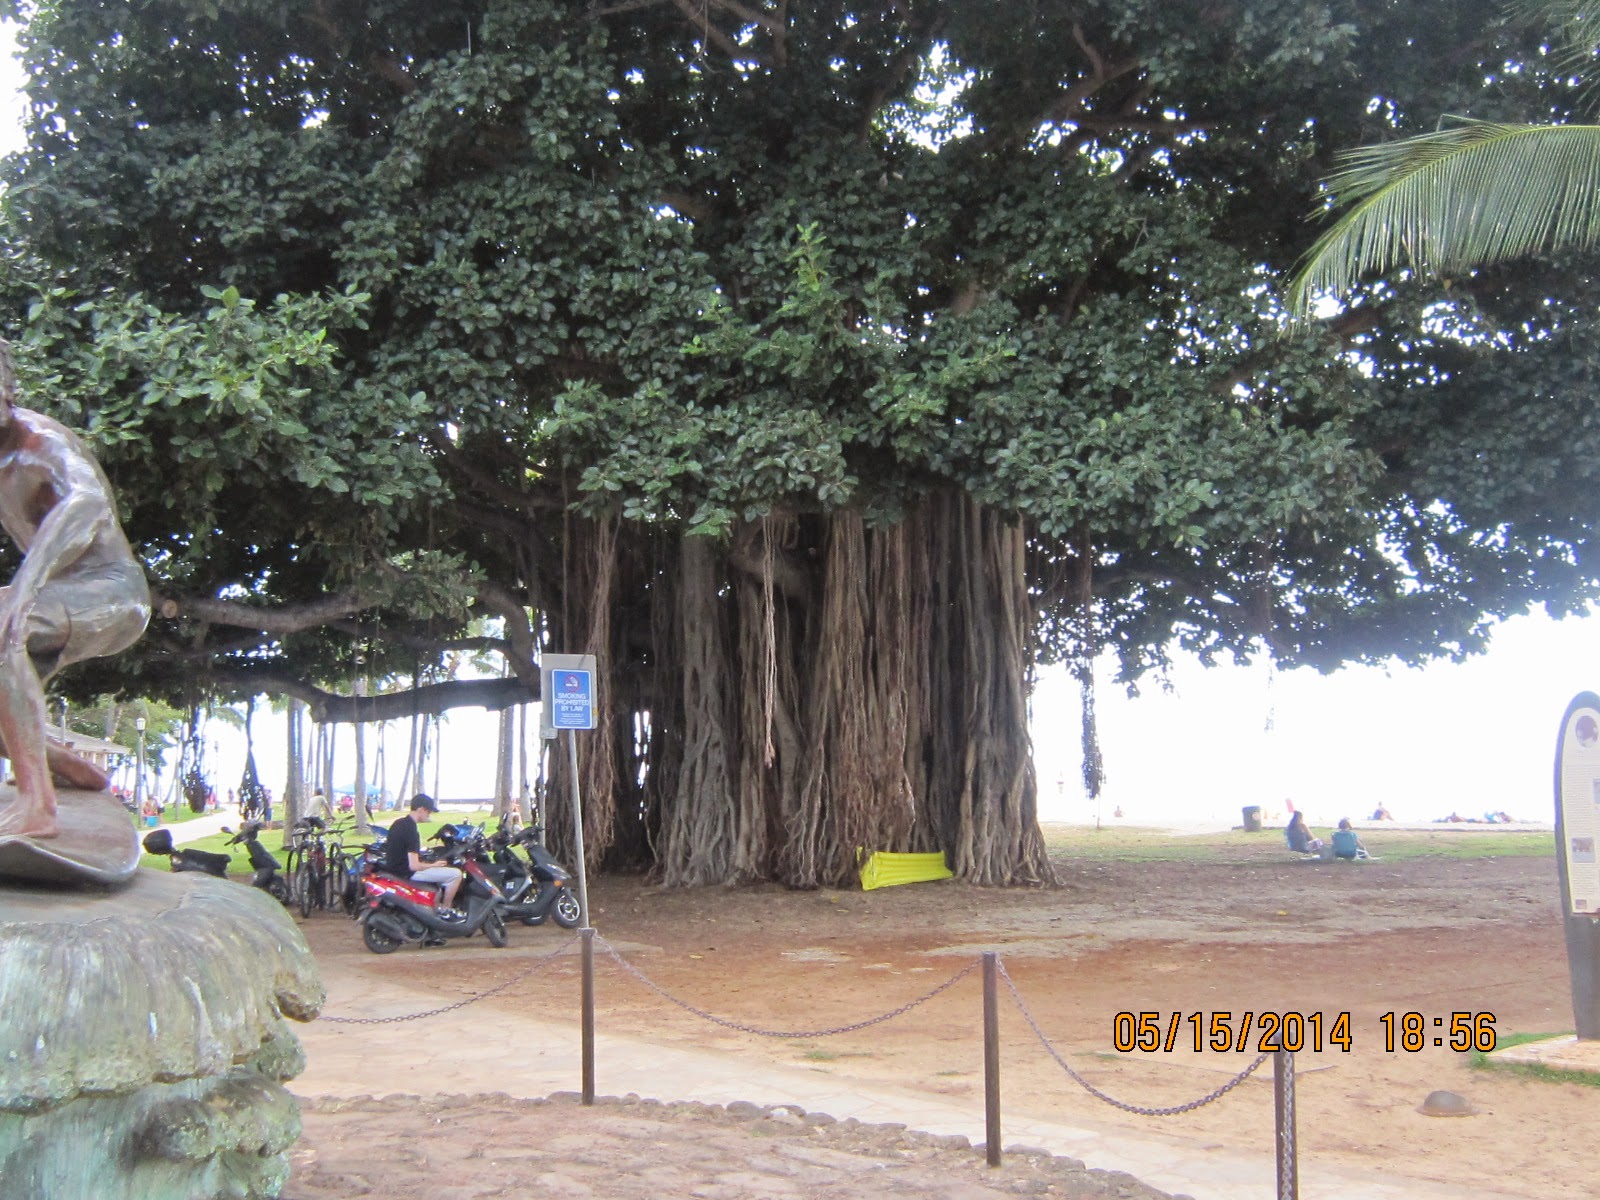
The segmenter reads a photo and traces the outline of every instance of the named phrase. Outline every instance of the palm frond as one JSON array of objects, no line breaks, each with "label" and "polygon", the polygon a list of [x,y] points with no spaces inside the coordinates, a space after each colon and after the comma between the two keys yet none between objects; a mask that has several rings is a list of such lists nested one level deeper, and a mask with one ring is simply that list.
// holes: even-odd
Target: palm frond
[{"label": "palm frond", "polygon": [[1513,16],[1552,32],[1549,41],[1552,63],[1558,67],[1580,74],[1592,73],[1596,65],[1595,54],[1600,42],[1600,4],[1595,0],[1517,0],[1508,7]]},{"label": "palm frond", "polygon": [[1342,169],[1328,180],[1329,189],[1351,209],[1312,247],[1291,284],[1289,303],[1301,315],[1319,294],[1344,294],[1363,276],[1407,264],[1424,273],[1437,274],[1505,261],[1541,251],[1600,245],[1600,125],[1521,125],[1462,120],[1436,132],[1349,152]]}]

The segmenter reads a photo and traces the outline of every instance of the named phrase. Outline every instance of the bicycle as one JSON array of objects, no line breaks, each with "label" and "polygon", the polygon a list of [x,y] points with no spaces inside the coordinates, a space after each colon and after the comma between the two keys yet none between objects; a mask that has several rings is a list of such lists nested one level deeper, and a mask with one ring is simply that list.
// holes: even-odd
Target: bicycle
[{"label": "bicycle", "polygon": [[325,825],[321,818],[308,816],[295,823],[290,832],[290,839],[286,845],[287,864],[285,870],[292,906],[298,909],[302,918],[308,918],[313,907],[323,904],[328,868]]},{"label": "bicycle", "polygon": [[313,908],[328,910],[340,909],[349,914],[356,909],[359,898],[354,892],[352,864],[356,860],[344,845],[343,836],[354,824],[347,821],[331,827],[319,817],[309,816],[296,823],[287,846],[288,864],[285,873],[288,880],[292,905],[298,908],[302,917],[308,919]]}]

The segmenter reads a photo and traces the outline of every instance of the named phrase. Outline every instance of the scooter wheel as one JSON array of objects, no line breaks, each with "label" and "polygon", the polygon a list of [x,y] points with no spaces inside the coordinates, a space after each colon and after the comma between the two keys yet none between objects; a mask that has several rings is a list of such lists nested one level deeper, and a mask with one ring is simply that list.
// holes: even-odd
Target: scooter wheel
[{"label": "scooter wheel", "polygon": [[508,931],[502,916],[497,912],[492,912],[486,917],[483,927],[483,931],[488,941],[493,947],[502,948],[508,944]]},{"label": "scooter wheel", "polygon": [[370,918],[362,922],[364,943],[369,950],[376,954],[389,954],[400,948],[404,941],[383,931]]},{"label": "scooter wheel", "polygon": [[551,912],[556,922],[560,927],[568,929],[576,928],[580,923],[582,914],[580,902],[576,894],[564,888],[560,895],[556,897]]},{"label": "scooter wheel", "polygon": [[292,902],[287,882],[280,876],[275,876],[268,885],[266,890],[276,900],[285,907],[290,907]]}]

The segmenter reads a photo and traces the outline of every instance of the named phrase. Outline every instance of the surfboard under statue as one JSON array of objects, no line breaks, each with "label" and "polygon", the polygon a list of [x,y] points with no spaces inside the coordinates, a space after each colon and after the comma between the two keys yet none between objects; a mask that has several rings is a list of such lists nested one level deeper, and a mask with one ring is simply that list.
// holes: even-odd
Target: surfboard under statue
[{"label": "surfboard under statue", "polygon": [[[58,835],[48,838],[0,834],[0,879],[63,884],[93,883],[110,886],[128,882],[138,867],[141,852],[131,818],[121,802],[109,793],[62,788],[58,790]],[[6,811],[14,801],[15,787],[9,784],[0,787],[0,812]]]}]

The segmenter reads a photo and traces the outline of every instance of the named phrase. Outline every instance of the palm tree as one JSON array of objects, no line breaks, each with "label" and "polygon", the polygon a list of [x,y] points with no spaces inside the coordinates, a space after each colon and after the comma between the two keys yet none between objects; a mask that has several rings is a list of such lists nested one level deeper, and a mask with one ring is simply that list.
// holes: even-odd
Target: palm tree
[{"label": "palm tree", "polygon": [[[1600,243],[1600,124],[1509,124],[1459,118],[1434,132],[1348,152],[1341,168],[1325,184],[1347,211],[1314,245],[1291,282],[1288,299],[1291,311],[1304,316],[1320,296],[1343,296],[1365,275],[1406,264],[1422,274],[1443,275],[1543,252],[1592,248]],[[1575,70],[1593,70],[1600,10],[1593,0],[1536,0],[1521,7],[1556,29],[1557,55]]]}]

